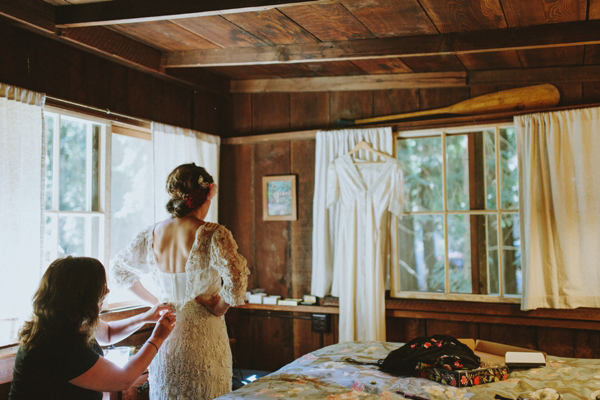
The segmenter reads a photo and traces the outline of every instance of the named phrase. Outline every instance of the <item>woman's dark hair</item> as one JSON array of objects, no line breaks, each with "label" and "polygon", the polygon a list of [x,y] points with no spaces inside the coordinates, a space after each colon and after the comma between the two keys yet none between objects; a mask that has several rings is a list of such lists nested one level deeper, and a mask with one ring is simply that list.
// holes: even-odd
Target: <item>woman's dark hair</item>
[{"label": "woman's dark hair", "polygon": [[[167,211],[174,217],[182,217],[205,203],[211,190],[207,185],[214,182],[213,178],[203,167],[197,166],[193,163],[189,163],[178,166],[169,174],[166,184],[166,189],[171,197],[166,206]],[[189,201],[190,196],[193,196],[194,202]]]},{"label": "woman's dark hair", "polygon": [[73,257],[69,256],[52,262],[42,277],[33,301],[33,314],[31,320],[27,321],[19,332],[19,343],[28,348],[34,347],[41,341],[49,337],[64,336],[70,338],[74,337],[80,344],[86,344],[92,341],[99,317],[101,303],[106,292],[106,275],[104,267],[101,262],[96,259],[87,257]]}]

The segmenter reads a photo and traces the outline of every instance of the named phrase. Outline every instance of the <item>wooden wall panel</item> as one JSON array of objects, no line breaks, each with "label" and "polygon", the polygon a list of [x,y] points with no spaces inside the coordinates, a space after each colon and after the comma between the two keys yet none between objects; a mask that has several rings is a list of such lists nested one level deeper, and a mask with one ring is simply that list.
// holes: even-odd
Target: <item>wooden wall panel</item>
[{"label": "wooden wall panel", "polygon": [[426,335],[426,320],[422,319],[397,318],[389,317],[386,320],[386,340],[392,342],[405,343],[417,337]]},{"label": "wooden wall panel", "polygon": [[373,106],[373,114],[376,116],[395,114],[409,112],[419,110],[420,106],[419,90],[415,89],[405,89],[401,90],[386,90],[374,91]]},{"label": "wooden wall panel", "polygon": [[364,91],[360,92],[330,92],[330,118],[331,124],[333,127],[339,118],[353,119],[368,117],[373,115],[373,92],[369,91]]},{"label": "wooden wall panel", "polygon": [[281,175],[290,173],[290,142],[268,142],[255,144],[254,157],[254,178],[255,222],[254,226],[256,253],[254,274],[256,274],[254,281],[269,294],[280,295],[288,298],[291,294],[291,276],[292,272],[290,261],[290,231],[291,221],[263,221],[262,210],[263,195],[262,190],[262,177],[269,175]]},{"label": "wooden wall panel", "polygon": [[459,338],[477,338],[479,334],[477,324],[465,322],[434,320],[426,320],[426,335],[443,334],[450,335]]},{"label": "wooden wall panel", "polygon": [[419,94],[420,96],[420,109],[426,110],[448,106],[467,99],[470,98],[470,88],[441,88],[439,89],[421,89]]},{"label": "wooden wall panel", "polygon": [[315,141],[311,140],[291,141],[291,173],[297,176],[297,221],[291,221],[292,285],[292,297],[300,298],[305,294],[310,294],[310,289],[312,269],[312,229],[313,207],[315,151]]},{"label": "wooden wall panel", "polygon": [[535,327],[515,325],[489,324],[479,323],[479,334],[477,338],[479,339],[502,343],[525,348],[536,349],[537,347],[537,331]]},{"label": "wooden wall panel", "polygon": [[594,331],[578,331],[575,335],[575,352],[574,357],[583,358],[591,358],[600,359],[600,332]]},{"label": "wooden wall panel", "polygon": [[323,334],[321,333],[312,332],[312,324],[310,319],[293,319],[293,346],[294,350],[293,355],[294,359],[298,358],[310,352],[323,347]]},{"label": "wooden wall panel", "polygon": [[231,97],[231,107],[230,111],[231,119],[231,131],[229,136],[246,136],[252,134],[252,94],[239,93],[241,94],[233,94]]},{"label": "wooden wall panel", "polygon": [[290,126],[290,114],[289,109],[290,99],[290,95],[286,93],[257,93],[252,95],[252,107],[253,133],[260,133],[283,132],[288,131]]},{"label": "wooden wall panel", "polygon": [[[192,96],[195,88],[174,83],[75,48],[56,40],[16,27],[2,23],[0,27],[0,52],[4,60],[11,60],[0,64],[0,82],[6,83],[32,90],[45,93],[49,96],[130,116],[192,129]],[[224,107],[218,107],[220,103],[217,95],[205,93],[205,107],[217,108],[218,112],[204,116],[211,119],[204,126],[211,129],[208,133],[219,133],[212,130],[216,128],[224,118]]]},{"label": "wooden wall panel", "polygon": [[329,92],[304,92],[300,93],[290,93],[290,129],[295,130],[303,130],[328,127],[329,123]]},{"label": "wooden wall panel", "polygon": [[192,129],[202,132],[212,132],[219,136],[227,136],[231,131],[231,119],[226,117],[229,113],[230,106],[228,99],[222,98],[216,98],[206,93],[197,91],[192,93],[192,119],[191,123]]},{"label": "wooden wall panel", "polygon": [[562,328],[538,328],[537,336],[538,350],[547,352],[550,355],[566,357],[575,357],[575,337],[577,332],[574,330]]},{"label": "wooden wall panel", "polygon": [[583,83],[583,97],[585,102],[594,103],[600,103],[600,82],[593,83]]},{"label": "wooden wall panel", "polygon": [[[254,194],[253,155],[253,145],[244,145],[234,146],[222,145],[221,150],[219,201],[219,222],[227,227],[232,233],[238,245],[238,252],[246,258],[250,271],[254,272],[254,212],[255,198]],[[252,288],[257,284],[253,281],[257,274],[252,274],[249,278],[249,284]]]}]

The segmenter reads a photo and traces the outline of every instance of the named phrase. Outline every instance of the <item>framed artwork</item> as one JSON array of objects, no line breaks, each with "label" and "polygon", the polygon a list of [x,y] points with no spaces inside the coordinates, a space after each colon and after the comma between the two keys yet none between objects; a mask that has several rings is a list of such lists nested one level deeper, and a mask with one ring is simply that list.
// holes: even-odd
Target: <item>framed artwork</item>
[{"label": "framed artwork", "polygon": [[296,201],[296,175],[281,175],[279,176],[266,176],[262,178],[263,186],[263,220],[270,221],[293,220],[297,220]]}]

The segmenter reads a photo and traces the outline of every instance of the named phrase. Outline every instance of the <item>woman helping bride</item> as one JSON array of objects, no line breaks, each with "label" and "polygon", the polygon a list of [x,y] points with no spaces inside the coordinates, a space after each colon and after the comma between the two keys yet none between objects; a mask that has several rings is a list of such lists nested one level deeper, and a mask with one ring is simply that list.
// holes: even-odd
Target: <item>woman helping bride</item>
[{"label": "woman helping bride", "polygon": [[[232,380],[232,359],[224,316],[229,307],[244,304],[248,271],[245,258],[237,252],[237,245],[230,231],[221,225],[204,221],[217,187],[205,169],[192,163],[179,166],[172,171],[168,178],[166,187],[170,197],[166,207],[172,217],[149,227],[136,236],[130,245],[116,255],[112,263],[111,274],[116,285],[128,287],[140,298],[151,304],[168,303],[176,310],[177,324],[149,368],[150,400],[187,399],[212,399],[230,391]],[[140,275],[150,273],[160,293],[150,293],[140,282]]]}]

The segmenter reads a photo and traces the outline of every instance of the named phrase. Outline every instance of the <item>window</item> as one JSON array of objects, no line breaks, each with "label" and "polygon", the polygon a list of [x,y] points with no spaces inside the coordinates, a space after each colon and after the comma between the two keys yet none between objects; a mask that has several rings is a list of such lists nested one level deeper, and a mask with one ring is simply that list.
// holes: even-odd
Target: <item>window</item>
[{"label": "window", "polygon": [[521,293],[521,273],[518,168],[514,127],[507,125],[402,133],[397,137],[397,157],[404,173],[407,197],[404,217],[397,220],[394,243],[391,294],[396,297],[436,298],[487,301],[518,301]]},{"label": "window", "polygon": [[[89,120],[85,117],[75,117],[57,112],[45,112],[46,147],[46,198],[44,252],[44,265],[46,266],[57,258],[69,255],[94,257],[100,260],[108,270],[110,259],[131,241],[134,235],[154,221],[153,160],[151,134],[121,128],[109,134],[110,125]],[[112,308],[127,305],[140,304],[140,300],[127,290],[112,290],[104,306]],[[153,288],[150,282],[142,281],[148,287]]]},{"label": "window", "polygon": [[[129,244],[135,235],[154,221],[153,155],[153,147],[150,133],[132,135],[130,131],[121,130],[117,134],[114,130],[111,136],[110,221],[110,248],[109,259],[113,258],[117,253]],[[128,290],[111,288],[107,301],[109,308],[142,303],[139,299]],[[149,277],[142,277],[142,284],[151,291],[155,289],[155,286]]]},{"label": "window", "polygon": [[47,265],[57,258],[68,255],[93,257],[105,262],[105,210],[106,204],[105,193],[106,125],[55,113],[45,112],[46,150],[45,231],[43,250],[43,264]]}]

